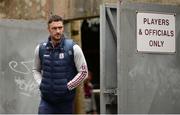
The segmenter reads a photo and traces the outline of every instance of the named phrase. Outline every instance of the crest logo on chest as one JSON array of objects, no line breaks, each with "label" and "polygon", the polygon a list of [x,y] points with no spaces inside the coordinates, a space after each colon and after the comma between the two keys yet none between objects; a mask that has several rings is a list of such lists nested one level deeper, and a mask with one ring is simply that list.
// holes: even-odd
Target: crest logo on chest
[{"label": "crest logo on chest", "polygon": [[59,55],[59,59],[64,59],[64,53],[60,53]]}]

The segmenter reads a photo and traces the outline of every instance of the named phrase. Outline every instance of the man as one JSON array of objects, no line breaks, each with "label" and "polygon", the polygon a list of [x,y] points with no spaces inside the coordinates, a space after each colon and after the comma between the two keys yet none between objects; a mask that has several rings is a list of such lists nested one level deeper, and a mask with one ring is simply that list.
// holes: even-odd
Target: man
[{"label": "man", "polygon": [[56,15],[54,15],[49,18],[48,25],[48,30],[50,35],[47,42],[42,43],[37,46],[35,50],[35,54],[33,70],[34,79],[36,80],[39,85],[39,86],[41,93],[41,100],[38,113],[41,114],[54,114],[69,113],[73,113],[73,109],[75,94],[75,88],[87,77],[88,73],[88,71],[86,61],[82,51],[81,48],[70,39],[65,38],[63,34],[64,31],[63,20],[60,16]]}]

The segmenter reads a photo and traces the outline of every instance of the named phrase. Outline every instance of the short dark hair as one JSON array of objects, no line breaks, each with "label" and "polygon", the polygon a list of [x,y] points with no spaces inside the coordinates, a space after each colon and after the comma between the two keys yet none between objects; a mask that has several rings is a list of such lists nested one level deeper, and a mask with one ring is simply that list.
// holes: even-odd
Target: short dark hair
[{"label": "short dark hair", "polygon": [[53,22],[62,21],[63,23],[63,18],[61,16],[57,15],[54,15],[50,16],[50,17],[48,21],[48,25]]}]

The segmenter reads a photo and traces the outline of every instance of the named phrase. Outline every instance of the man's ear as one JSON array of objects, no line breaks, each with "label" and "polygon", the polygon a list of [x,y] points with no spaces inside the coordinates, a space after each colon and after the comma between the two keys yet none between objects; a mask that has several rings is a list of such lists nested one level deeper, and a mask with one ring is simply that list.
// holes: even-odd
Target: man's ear
[{"label": "man's ear", "polygon": [[47,29],[49,33],[50,31],[50,27],[48,25]]}]

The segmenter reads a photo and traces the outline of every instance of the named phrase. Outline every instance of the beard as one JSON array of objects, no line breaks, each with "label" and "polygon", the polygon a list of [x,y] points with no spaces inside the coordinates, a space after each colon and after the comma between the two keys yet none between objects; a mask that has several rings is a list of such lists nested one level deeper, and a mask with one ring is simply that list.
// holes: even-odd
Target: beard
[{"label": "beard", "polygon": [[53,39],[51,40],[58,41],[59,41],[61,37],[61,34],[57,34],[51,37]]}]

